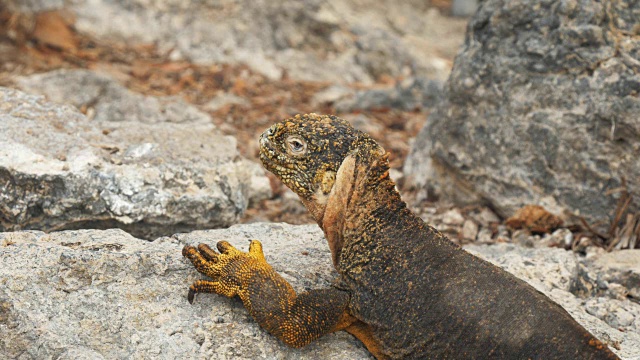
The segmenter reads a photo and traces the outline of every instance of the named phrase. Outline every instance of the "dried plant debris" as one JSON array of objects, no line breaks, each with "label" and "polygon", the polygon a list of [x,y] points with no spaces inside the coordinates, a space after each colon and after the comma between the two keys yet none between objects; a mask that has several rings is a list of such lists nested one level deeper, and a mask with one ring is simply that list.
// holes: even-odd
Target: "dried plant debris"
[{"label": "dried plant debris", "polygon": [[[640,248],[640,212],[634,212],[630,210],[633,202],[633,196],[628,190],[626,180],[622,178],[621,187],[607,191],[606,195],[620,194],[611,220],[607,227],[605,222],[590,224],[585,218],[578,218],[586,230],[581,233],[582,237],[590,237],[588,245],[595,245],[603,248],[609,251],[616,250]],[[581,238],[578,235],[577,239]]]},{"label": "dried plant debris", "polygon": [[526,205],[517,211],[513,216],[506,220],[506,225],[512,229],[516,230],[519,229],[526,229],[533,233],[540,234],[549,233],[558,228],[563,224],[563,220],[548,211],[544,207],[537,205]]}]

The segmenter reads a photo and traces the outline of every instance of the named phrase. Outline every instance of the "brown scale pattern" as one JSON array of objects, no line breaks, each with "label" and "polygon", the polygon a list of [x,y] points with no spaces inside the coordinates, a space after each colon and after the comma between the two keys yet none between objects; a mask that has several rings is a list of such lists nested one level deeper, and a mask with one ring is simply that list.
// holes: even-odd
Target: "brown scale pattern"
[{"label": "brown scale pattern", "polygon": [[389,167],[388,154],[368,135],[354,129],[345,121],[332,116],[309,114],[284,120],[268,129],[261,137],[261,159],[264,165],[297,193],[325,233],[340,280],[334,287],[297,294],[265,261],[260,243],[253,240],[248,253],[242,253],[225,242],[218,243],[219,254],[202,244],[196,249],[187,245],[182,252],[200,272],[210,277],[211,281],[198,281],[190,287],[189,300],[198,292],[212,292],[227,296],[238,295],[257,322],[289,346],[303,346],[326,333],[343,329],[353,334],[379,359],[462,359],[481,358],[516,359],[617,359],[614,353],[571,318],[566,311],[529,285],[501,269],[464,251],[407,209],[388,174]]}]

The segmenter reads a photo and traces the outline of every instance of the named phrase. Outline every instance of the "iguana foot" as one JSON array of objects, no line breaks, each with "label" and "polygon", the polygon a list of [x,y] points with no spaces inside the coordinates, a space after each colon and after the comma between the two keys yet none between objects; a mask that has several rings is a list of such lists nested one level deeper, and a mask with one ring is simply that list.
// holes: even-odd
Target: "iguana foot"
[{"label": "iguana foot", "polygon": [[270,267],[265,261],[261,243],[256,240],[252,240],[249,247],[249,252],[241,252],[226,241],[217,242],[218,253],[205,244],[199,244],[197,248],[187,245],[182,249],[182,254],[192,262],[197,271],[211,278],[213,280],[198,280],[190,286],[188,297],[189,302],[193,303],[195,294],[201,292],[214,293],[228,297],[239,295],[247,289],[245,285],[252,274],[258,269]]}]

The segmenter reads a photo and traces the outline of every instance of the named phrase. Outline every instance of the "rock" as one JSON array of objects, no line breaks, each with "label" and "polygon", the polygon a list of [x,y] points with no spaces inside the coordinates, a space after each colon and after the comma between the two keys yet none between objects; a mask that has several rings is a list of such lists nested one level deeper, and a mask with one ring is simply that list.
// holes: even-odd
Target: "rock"
[{"label": "rock", "polygon": [[[589,0],[582,2],[567,2],[486,0],[469,23],[466,43],[460,51],[449,79],[444,88],[443,100],[430,115],[429,119],[416,140],[404,168],[408,183],[421,191],[420,197],[442,196],[451,198],[459,204],[486,202],[503,217],[508,217],[525,204],[538,204],[557,214],[567,213],[583,216],[592,221],[607,219],[615,209],[619,194],[607,192],[619,188],[624,176],[630,193],[637,199],[640,195],[640,162],[636,160],[640,149],[640,126],[636,118],[640,110],[640,43],[634,34],[640,24],[640,2],[629,0],[618,2]],[[640,202],[634,202],[629,211],[640,211]]]},{"label": "rock", "polygon": [[[201,277],[181,254],[182,245],[202,242],[213,245],[222,238],[246,251],[250,239],[260,239],[263,243],[266,257],[270,264],[292,284],[297,291],[328,286],[337,274],[332,269],[328,247],[318,227],[314,225],[295,226],[283,224],[261,223],[235,226],[222,230],[197,231],[158,239],[152,242],[139,240],[117,229],[68,231],[47,234],[37,231],[0,233],[0,327],[3,335],[0,339],[0,353],[12,358],[19,356],[24,359],[52,358],[63,354],[68,358],[178,358],[182,359],[201,358],[229,359],[240,358],[312,359],[323,358],[372,359],[361,344],[343,331],[329,335],[301,350],[289,349],[258,327],[237,299],[229,299],[211,294],[199,294],[191,306],[186,299],[189,284]],[[622,301],[611,302],[600,298],[582,300],[569,293],[578,263],[572,253],[558,249],[524,249],[511,244],[487,246],[468,245],[467,249],[521,277],[562,305],[582,324],[596,335],[612,344],[617,342],[619,349],[615,351],[625,360],[640,355],[640,336],[636,330],[619,331],[589,313],[601,314],[600,303],[615,309],[615,319],[621,324],[629,322],[635,311]]]},{"label": "rock", "polygon": [[511,235],[511,242],[520,246],[525,247],[533,248],[537,244],[540,242],[540,235],[532,235],[529,231],[525,230],[515,230]]},{"label": "rock", "polygon": [[599,298],[588,299],[585,304],[585,310],[590,314],[602,320],[612,327],[618,329],[640,333],[640,305],[632,302],[598,297]]},{"label": "rock", "polygon": [[464,221],[461,233],[463,239],[473,241],[475,240],[479,230],[477,224],[472,220],[468,219]]},{"label": "rock", "polygon": [[497,229],[496,240],[498,242],[509,242],[510,237],[509,232],[506,226],[504,225],[498,225]]},{"label": "rock", "polygon": [[561,248],[570,249],[574,239],[573,233],[568,229],[562,228],[555,231],[551,234],[547,234],[543,237],[541,242],[544,246],[551,247],[557,247]]},{"label": "rock", "polygon": [[478,0],[452,0],[451,7],[451,12],[453,16],[467,17],[472,16],[475,12],[478,6]]},{"label": "rock", "polygon": [[[85,74],[78,77],[84,79],[96,76],[92,84],[102,84],[82,91],[72,81],[78,73],[69,72],[64,82],[65,72],[56,72],[23,80],[36,88],[36,78],[41,90],[79,105],[91,104],[96,109],[94,119],[90,120],[74,108],[46,101],[41,96],[29,95],[12,89],[0,88],[0,231],[24,229],[38,229],[46,231],[61,229],[121,227],[141,237],[148,238],[192,229],[228,226],[238,220],[250,202],[271,196],[269,182],[260,166],[239,157],[234,138],[221,135],[212,124],[208,116],[185,104],[171,100],[132,96],[100,76]],[[92,94],[101,91],[103,95],[93,99]]]},{"label": "rock", "polygon": [[123,41],[132,44],[157,44],[160,53],[167,53],[172,61],[185,60],[201,64],[243,64],[271,79],[279,79],[285,76],[300,80],[325,81],[336,83],[371,83],[381,76],[397,77],[411,73],[444,80],[450,68],[449,57],[462,42],[465,21],[444,19],[441,15],[432,13],[424,1],[409,1],[399,4],[391,0],[346,0],[262,1],[238,0],[219,2],[160,0],[155,1],[103,0],[78,0],[71,2],[56,0],[32,0],[22,4],[15,0],[1,0],[17,5],[10,7],[25,12],[40,11],[45,4],[47,9],[65,9],[74,13],[77,19],[75,27],[78,31],[104,40]]},{"label": "rock", "polygon": [[[169,358],[258,358],[299,359],[333,358],[372,359],[359,342],[344,332],[329,335],[301,350],[287,348],[256,325],[239,301],[211,294],[199,294],[191,306],[185,298],[190,284],[201,277],[181,254],[182,245],[202,242],[213,245],[222,238],[246,251],[250,239],[261,239],[268,262],[299,291],[328,286],[335,277],[328,248],[318,226],[258,223],[233,226],[229,229],[200,231],[160,238],[152,242],[139,240],[120,230],[86,230],[45,233],[34,231],[0,233],[0,353],[0,357],[34,359],[59,356],[120,359],[133,357],[148,358],[162,356]],[[616,351],[624,360],[640,356],[640,335],[637,329],[637,308],[629,307],[630,301],[609,301],[603,297],[581,300],[569,292],[577,273],[578,261],[572,253],[559,249],[526,249],[510,244],[486,246],[470,245],[467,250],[502,267],[528,282],[561,304],[583,325],[600,338],[618,346]],[[626,327],[623,332],[598,319],[602,315],[608,323]],[[613,314],[605,315],[604,307],[612,310]]]},{"label": "rock", "polygon": [[332,269],[329,250],[317,226],[292,226],[284,224],[255,224],[232,227],[226,230],[198,231],[149,242],[137,239],[120,230],[87,230],[47,233],[37,232],[0,233],[0,243],[10,243],[0,247],[0,352],[8,358],[33,359],[61,358],[120,359],[138,358],[189,359],[250,359],[261,358],[284,359],[372,359],[362,345],[353,337],[345,332],[331,334],[301,350],[288,348],[263,330],[255,323],[238,299],[230,299],[212,294],[199,294],[191,306],[186,299],[189,285],[201,277],[181,254],[182,245],[203,242],[213,245],[220,239],[226,239],[246,252],[250,238],[262,239],[267,260],[299,291],[328,285],[335,275]]},{"label": "rock", "polygon": [[47,96],[48,100],[59,103],[67,103],[85,111],[92,120],[102,122],[137,122],[150,124],[163,123],[172,123],[209,124],[212,120],[207,114],[188,104],[176,97],[160,97],[146,96],[130,91],[109,76],[86,70],[58,70],[50,72],[15,79],[19,88],[25,92]]},{"label": "rock", "polygon": [[358,91],[352,97],[345,97],[337,102],[335,106],[337,112],[350,112],[357,111],[394,108],[408,111],[423,108],[428,108],[434,106],[443,87],[440,82],[423,78],[411,78],[398,83],[395,87],[388,89],[378,89]]},{"label": "rock", "polygon": [[312,102],[313,106],[317,106],[329,104],[332,104],[340,100],[354,96],[354,91],[351,89],[343,85],[332,85],[320,91],[313,95]]},{"label": "rock", "polygon": [[555,231],[551,234],[537,235],[533,235],[527,230],[515,230],[511,235],[513,243],[526,247],[538,248],[551,247],[570,249],[573,242],[573,233],[568,229],[562,228]]},{"label": "rock", "polygon": [[342,117],[346,120],[355,128],[368,134],[372,136],[381,135],[384,130],[385,132],[385,127],[374,121],[369,117],[363,114],[347,114]]},{"label": "rock", "polygon": [[9,11],[16,12],[41,12],[62,9],[64,6],[64,0],[0,0],[0,5],[4,5]]},{"label": "rock", "polygon": [[490,244],[494,243],[492,236],[492,231],[485,227],[480,229],[478,233],[477,238],[476,244]]},{"label": "rock", "polygon": [[482,226],[487,227],[493,224],[496,224],[501,222],[499,217],[492,211],[488,208],[482,207],[479,212],[475,213],[475,212],[470,215]]},{"label": "rock", "polygon": [[591,274],[597,274],[597,276],[590,275],[596,283],[607,284],[603,286],[609,287],[612,284],[619,284],[628,290],[628,296],[640,302],[640,249],[616,251],[608,253],[602,253],[592,258],[590,264],[596,270]]},{"label": "rock", "polygon": [[443,223],[449,225],[462,225],[464,222],[464,218],[458,209],[452,209],[447,211],[443,214],[442,221]]},{"label": "rock", "polygon": [[228,105],[237,105],[242,107],[246,107],[250,106],[250,102],[244,98],[228,93],[223,93],[218,95],[205,104],[204,108],[209,111],[217,111]]},{"label": "rock", "polygon": [[[524,280],[562,306],[583,326],[597,337],[609,344],[613,351],[623,359],[637,359],[640,355],[640,332],[637,325],[640,320],[640,305],[628,300],[621,301],[593,294],[592,298],[582,299],[572,294],[581,275],[579,269],[585,266],[582,259],[578,259],[573,253],[562,249],[552,248],[526,248],[511,244],[479,245],[465,245],[465,250],[503,268],[519,278]],[[601,274],[599,270],[592,268],[590,272]],[[609,315],[607,311],[614,311]]]},{"label": "rock", "polygon": [[578,261],[573,253],[562,249],[542,248],[535,249],[509,244],[496,244],[494,245],[470,245],[463,247],[468,251],[503,268],[518,277],[528,282],[538,289],[546,293],[553,289],[558,289],[569,292],[578,269]]}]

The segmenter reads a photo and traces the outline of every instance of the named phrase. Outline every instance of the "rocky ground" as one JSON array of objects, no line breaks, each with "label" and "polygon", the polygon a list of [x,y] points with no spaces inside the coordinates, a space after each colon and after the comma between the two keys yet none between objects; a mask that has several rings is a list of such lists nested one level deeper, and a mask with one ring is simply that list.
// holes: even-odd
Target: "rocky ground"
[{"label": "rocky ground", "polygon": [[[250,239],[259,238],[263,241],[267,261],[299,291],[328,285],[335,276],[322,232],[314,225],[290,225],[282,223],[238,224],[223,230],[198,231],[160,238],[151,242],[140,240],[120,230],[78,230],[46,234],[39,231],[0,233],[0,352],[11,358],[37,359],[50,358],[74,359],[81,358],[180,358],[253,359],[257,358],[286,359],[371,358],[359,342],[344,332],[333,334],[301,350],[287,348],[256,325],[238,300],[207,294],[199,294],[192,306],[186,300],[188,286],[200,277],[180,254],[183,245],[204,242],[212,245],[221,238],[246,251]],[[514,244],[468,245],[467,250],[500,266],[525,280],[563,306],[580,323],[613,348],[624,359],[636,359],[640,356],[639,305],[627,296],[632,293],[636,296],[640,274],[638,249],[613,253],[595,252],[584,258],[559,248],[528,248]]]},{"label": "rocky ground", "polygon": [[[26,6],[6,1],[0,34],[0,85],[18,88],[75,106],[90,119],[118,118],[146,122],[164,121],[152,111],[166,112],[163,104],[148,104],[159,99],[179,100],[200,116],[207,114],[219,132],[236,138],[239,153],[251,160],[257,160],[257,136],[273,122],[300,113],[312,112],[337,114],[351,121],[355,126],[372,134],[392,153],[391,161],[400,181],[402,167],[413,138],[422,126],[439,93],[463,37],[466,19],[445,17],[434,7],[420,8],[420,14],[414,14],[415,8],[401,8],[379,21],[383,29],[372,26],[363,28],[363,19],[350,17],[338,26],[332,23],[338,20],[318,20],[330,29],[320,33],[326,43],[347,35],[374,46],[386,46],[385,38],[395,34],[402,37],[401,49],[370,54],[355,61],[356,54],[324,44],[317,44],[317,50],[351,58],[350,62],[333,68],[320,57],[313,57],[318,63],[303,65],[328,71],[318,75],[292,68],[289,62],[283,62],[280,76],[265,74],[265,65],[255,66],[240,55],[203,61],[190,57],[167,54],[167,48],[173,47],[156,38],[152,44],[124,38],[82,19],[98,16],[83,15],[83,11],[99,11],[90,7],[74,8],[76,19],[67,10],[32,14],[27,11],[57,9],[55,2],[42,1]],[[312,220],[287,199],[292,195],[272,178],[272,189],[276,196],[248,210],[243,221],[266,220],[281,220],[293,223],[307,223]],[[290,25],[303,34],[307,32],[290,13],[281,20],[288,25],[273,25],[277,33],[288,34]],[[390,69],[387,64],[398,61],[397,52],[409,53],[418,49],[425,54],[407,55],[406,67]],[[258,50],[267,54],[286,52],[272,43],[267,50]],[[144,19],[158,9],[151,7],[134,16]],[[408,21],[406,31],[394,31],[392,24]],[[170,114],[163,114],[166,121],[183,123],[185,119],[172,119]],[[197,33],[188,35],[200,39],[205,29],[191,29]],[[317,16],[310,9],[304,8],[303,17]],[[348,73],[367,74],[364,78],[349,78]],[[371,11],[372,19],[381,16],[381,11]],[[195,16],[192,9],[184,9],[186,16]],[[334,13],[346,14],[348,10],[337,8]],[[173,115],[183,110],[174,106]],[[151,97],[141,102],[141,95]],[[86,72],[70,71],[78,69],[90,70]],[[344,6],[357,6],[346,1]]]},{"label": "rocky ground", "polygon": [[[446,196],[426,196],[424,187],[406,174],[428,157],[414,150],[408,167],[406,161],[416,137],[433,111],[441,123],[454,100],[440,98],[452,93],[445,83],[464,38],[467,19],[452,17],[450,1],[408,1],[402,6],[365,0],[283,2],[255,7],[242,0],[223,2],[220,6],[188,5],[178,1],[74,1],[71,5],[52,0],[0,1],[0,229],[0,349],[11,358],[149,358],[162,354],[168,358],[369,358],[364,348],[342,332],[300,351],[285,348],[252,322],[238,301],[200,295],[192,307],[185,301],[186,288],[198,276],[180,255],[182,244],[227,239],[243,248],[251,237],[263,240],[269,261],[298,289],[324,286],[333,278],[326,246],[317,227],[313,222],[295,195],[257,165],[257,136],[273,122],[302,112],[335,113],[376,138],[391,153],[392,177],[414,210],[455,242],[524,279],[565,307],[574,317],[626,359],[640,359],[640,250],[610,251],[629,227],[625,190],[619,186],[610,224],[565,222],[544,210],[529,208],[514,214],[482,198],[466,207],[452,205]],[[194,231],[238,224],[227,230]]]}]

